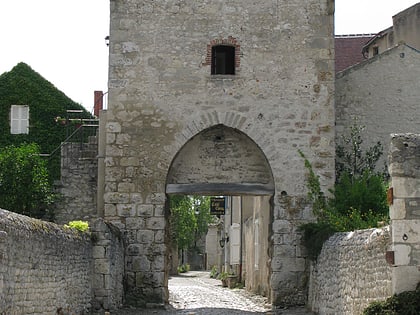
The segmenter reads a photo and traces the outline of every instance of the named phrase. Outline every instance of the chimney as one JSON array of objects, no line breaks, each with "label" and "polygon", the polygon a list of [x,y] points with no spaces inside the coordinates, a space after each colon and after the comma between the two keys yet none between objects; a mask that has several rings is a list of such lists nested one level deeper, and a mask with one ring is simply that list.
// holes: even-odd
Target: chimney
[{"label": "chimney", "polygon": [[103,92],[101,91],[94,91],[94,115],[97,117],[99,117],[99,113],[103,108]]}]

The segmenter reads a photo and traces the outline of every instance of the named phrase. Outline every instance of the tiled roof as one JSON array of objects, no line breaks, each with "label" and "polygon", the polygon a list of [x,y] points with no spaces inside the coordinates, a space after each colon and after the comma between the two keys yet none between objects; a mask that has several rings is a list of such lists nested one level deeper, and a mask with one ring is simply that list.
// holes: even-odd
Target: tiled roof
[{"label": "tiled roof", "polygon": [[366,60],[362,54],[362,49],[365,44],[375,35],[373,34],[359,34],[355,35],[335,35],[335,73],[339,72],[343,70],[364,60]]}]

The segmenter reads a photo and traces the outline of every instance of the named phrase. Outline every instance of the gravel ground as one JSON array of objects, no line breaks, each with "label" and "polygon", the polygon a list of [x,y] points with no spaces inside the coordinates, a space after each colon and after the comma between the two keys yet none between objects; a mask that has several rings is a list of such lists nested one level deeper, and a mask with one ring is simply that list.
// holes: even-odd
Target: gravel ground
[{"label": "gravel ground", "polygon": [[[117,311],[119,315],[135,315],[139,314],[150,315],[180,314],[193,315],[223,315],[256,314],[273,314],[296,315],[305,315],[312,314],[303,308],[287,309],[272,311],[271,306],[265,297],[250,294],[245,289],[234,289],[222,288],[220,280],[209,278],[209,272],[202,272],[192,271],[182,275],[171,277],[169,281],[169,305],[164,309],[125,309]],[[117,314],[113,311],[112,315]]]}]

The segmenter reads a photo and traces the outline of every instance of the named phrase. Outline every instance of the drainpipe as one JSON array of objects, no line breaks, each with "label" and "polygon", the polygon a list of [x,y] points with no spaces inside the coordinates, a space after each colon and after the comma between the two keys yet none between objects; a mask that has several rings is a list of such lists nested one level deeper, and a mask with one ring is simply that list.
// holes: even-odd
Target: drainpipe
[{"label": "drainpipe", "polygon": [[239,280],[238,278],[239,283],[241,283],[242,277],[242,261],[243,243],[243,200],[241,195],[240,200],[240,246],[239,265]]},{"label": "drainpipe", "polygon": [[99,217],[104,217],[104,193],[105,171],[105,167],[104,163],[105,153],[106,135],[105,129],[107,117],[106,119],[106,111],[102,109],[99,113],[99,120],[98,143],[98,163],[97,186],[97,213]]}]

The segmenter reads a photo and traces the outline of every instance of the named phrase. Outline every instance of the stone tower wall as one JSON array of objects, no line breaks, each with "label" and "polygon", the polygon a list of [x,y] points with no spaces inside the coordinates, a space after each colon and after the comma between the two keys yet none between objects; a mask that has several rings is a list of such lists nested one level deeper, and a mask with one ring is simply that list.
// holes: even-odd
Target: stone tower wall
[{"label": "stone tower wall", "polygon": [[389,194],[389,200],[393,203],[390,207],[390,216],[392,228],[392,248],[394,258],[392,272],[393,277],[392,288],[392,293],[397,294],[404,291],[415,290],[420,281],[420,184],[420,134],[395,134],[391,136],[391,141],[389,153],[389,172],[391,176],[391,191]]},{"label": "stone tower wall", "polygon": [[[330,188],[334,181],[334,136],[333,1],[308,0],[254,1],[248,0],[183,2],[176,0],[157,1],[113,0],[111,4],[109,91],[106,133],[104,215],[126,232],[128,244],[140,254],[126,259],[127,303],[161,302],[167,299],[167,269],[165,233],[167,226],[165,207],[167,174],[175,157],[185,143],[205,129],[220,125],[239,130],[253,141],[263,153],[271,170],[274,183],[273,213],[272,218],[271,257],[283,257],[272,262],[271,297],[274,304],[293,303],[305,303],[305,259],[299,247],[297,225],[313,219],[310,209],[304,206],[305,188],[305,169],[297,151],[301,149],[311,161],[319,174],[323,188]],[[220,43],[236,47],[235,75],[211,75],[211,46]],[[288,196],[288,202],[282,202],[280,192]],[[224,171],[235,173],[237,169],[233,166]],[[205,170],[199,181],[206,184]]]}]

